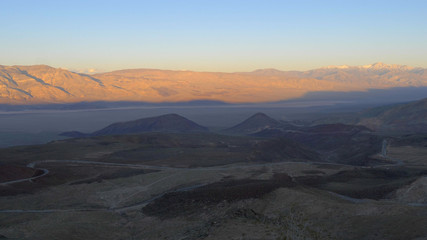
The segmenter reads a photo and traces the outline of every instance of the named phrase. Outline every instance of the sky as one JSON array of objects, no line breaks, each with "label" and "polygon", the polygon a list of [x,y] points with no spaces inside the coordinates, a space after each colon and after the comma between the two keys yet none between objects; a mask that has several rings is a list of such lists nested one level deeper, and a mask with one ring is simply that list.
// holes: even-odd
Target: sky
[{"label": "sky", "polygon": [[306,70],[331,65],[362,65],[380,62],[427,68],[427,0],[385,1],[328,1],[306,0],[278,1],[264,0],[260,1],[248,0],[206,0],[100,1],[80,0],[68,1],[18,0],[10,1],[2,0],[0,6],[0,65],[22,65],[45,64],[77,71],[107,71],[134,68],[150,68],[180,70],[235,72],[267,68],[274,68],[282,70]]}]

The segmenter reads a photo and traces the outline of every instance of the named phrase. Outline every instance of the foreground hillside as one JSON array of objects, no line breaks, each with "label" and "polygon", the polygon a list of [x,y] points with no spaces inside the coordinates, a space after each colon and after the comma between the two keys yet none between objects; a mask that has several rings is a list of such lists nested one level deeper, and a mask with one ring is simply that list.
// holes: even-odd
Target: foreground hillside
[{"label": "foreground hillside", "polygon": [[[0,239],[221,239],[386,239],[390,240],[421,239],[427,235],[427,201],[425,195],[427,167],[427,136],[422,134],[389,135],[376,133],[364,126],[344,124],[307,125],[274,119],[263,113],[256,113],[237,125],[212,133],[206,128],[177,114],[169,114],[123,122],[114,123],[90,134],[70,133],[82,137],[55,141],[42,145],[16,147],[0,149],[0,184]],[[381,111],[374,111],[377,117],[382,115]],[[423,104],[413,103],[408,106],[419,106]]]},{"label": "foreground hillside", "polygon": [[390,134],[394,133],[398,134],[413,133],[411,134],[422,133],[427,133],[427,98],[416,101],[381,106],[367,109],[362,111],[344,115],[322,117],[312,121],[313,125],[323,124],[340,123],[365,126],[374,131]]},{"label": "foreground hillside", "polygon": [[404,104],[393,105],[371,109],[362,113],[362,116],[358,124],[364,125],[376,130],[383,131],[390,131],[409,132],[416,133],[427,132],[427,98],[421,100]]},{"label": "foreground hillside", "polygon": [[363,90],[375,88],[380,89],[396,87],[414,87],[427,86],[427,76],[425,69],[396,65],[388,65],[379,63],[360,67],[336,66],[312,70],[303,72],[270,70],[259,70],[247,73],[221,73],[143,69],[123,70],[91,75],[76,73],[60,68],[53,68],[45,65],[27,66],[0,66],[0,103],[13,104],[62,103],[88,101],[144,101],[151,102],[203,100],[219,100],[229,102],[252,102],[275,101],[300,97],[309,92],[318,91],[346,91]]},{"label": "foreground hillside", "polygon": [[[0,149],[0,167],[9,173],[0,180],[0,238],[5,239],[232,239],[421,239],[427,235],[427,210],[424,194],[425,179],[427,168],[425,157],[426,136],[407,136],[392,139],[375,164],[368,167],[345,164],[345,154],[339,162],[323,162],[316,151],[309,150],[302,145],[283,138],[260,138],[244,136],[228,136],[205,133],[145,133],[135,135],[103,136],[57,141],[43,145]],[[326,134],[357,134],[364,129],[343,126],[320,126],[308,129],[298,137],[310,140]],[[272,122],[256,121],[261,124]]]}]

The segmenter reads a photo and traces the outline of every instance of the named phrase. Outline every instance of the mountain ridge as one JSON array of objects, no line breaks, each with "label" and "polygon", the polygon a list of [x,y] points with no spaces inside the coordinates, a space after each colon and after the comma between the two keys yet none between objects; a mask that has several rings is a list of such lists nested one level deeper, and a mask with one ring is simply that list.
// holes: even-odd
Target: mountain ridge
[{"label": "mountain ridge", "polygon": [[376,63],[365,65],[358,66],[340,65],[333,65],[320,68],[323,69],[348,69],[352,68],[361,69],[374,69],[378,70],[382,69],[397,70],[406,70],[421,69],[423,68],[418,68],[405,65],[393,64],[387,64],[380,62],[376,62]]},{"label": "mountain ridge", "polygon": [[61,68],[56,68],[45,65],[21,66],[6,66],[0,65],[0,103],[7,104],[76,103],[74,102],[111,101],[171,102],[202,100],[224,101],[232,103],[277,101],[301,97],[309,92],[324,91],[364,91],[368,89],[386,89],[396,87],[414,87],[427,86],[427,72],[422,68],[414,68],[401,65],[389,65],[381,63],[354,67],[328,67],[305,71],[283,71],[275,69],[259,69],[252,72],[240,73],[205,72],[150,69],[131,69],[92,74],[77,73]]}]

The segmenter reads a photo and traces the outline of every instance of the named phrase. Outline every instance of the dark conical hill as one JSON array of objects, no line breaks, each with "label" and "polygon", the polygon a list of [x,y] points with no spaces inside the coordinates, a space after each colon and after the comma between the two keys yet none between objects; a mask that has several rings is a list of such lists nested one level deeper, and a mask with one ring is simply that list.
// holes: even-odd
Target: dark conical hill
[{"label": "dark conical hill", "polygon": [[129,134],[147,132],[203,132],[208,131],[208,129],[188,119],[177,114],[168,114],[154,117],[140,119],[132,121],[116,123],[110,125],[91,134],[91,136],[114,135]]},{"label": "dark conical hill", "polygon": [[243,134],[251,134],[257,132],[264,130],[263,129],[280,127],[281,123],[278,121],[274,119],[263,113],[257,113],[240,123],[226,130],[227,132]]}]

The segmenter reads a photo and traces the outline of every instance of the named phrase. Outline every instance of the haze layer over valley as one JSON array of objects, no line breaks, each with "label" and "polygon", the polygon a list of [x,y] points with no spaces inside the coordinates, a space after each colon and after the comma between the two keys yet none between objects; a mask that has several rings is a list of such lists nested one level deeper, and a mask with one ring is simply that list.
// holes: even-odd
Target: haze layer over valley
[{"label": "haze layer over valley", "polygon": [[310,92],[321,92],[325,91],[334,92],[365,91],[369,89],[386,89],[398,87],[420,87],[427,86],[427,74],[425,69],[398,65],[389,65],[381,63],[377,63],[369,65],[352,67],[348,66],[333,66],[307,71],[281,71],[273,69],[262,69],[251,72],[235,73],[176,71],[149,69],[130,69],[90,75],[72,72],[64,69],[50,67],[45,65],[23,66],[0,66],[0,103],[7,104],[74,103],[72,102],[111,101],[169,102],[199,100],[216,100],[234,103],[249,102],[263,102],[284,100],[301,97]]}]

